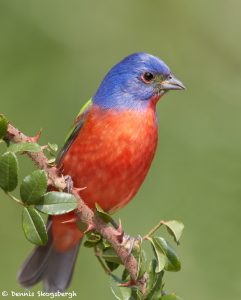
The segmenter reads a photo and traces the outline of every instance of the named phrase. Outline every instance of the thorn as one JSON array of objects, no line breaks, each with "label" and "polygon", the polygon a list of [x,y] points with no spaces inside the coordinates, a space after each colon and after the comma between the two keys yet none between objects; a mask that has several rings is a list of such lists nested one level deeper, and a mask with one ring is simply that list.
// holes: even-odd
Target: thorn
[{"label": "thorn", "polygon": [[73,189],[77,192],[79,192],[86,189],[88,187],[82,187],[80,188],[75,188]]},{"label": "thorn", "polygon": [[36,135],[37,136],[31,137],[29,139],[30,141],[36,143],[38,143],[40,137],[42,133],[43,129],[41,128]]},{"label": "thorn", "polygon": [[123,233],[123,229],[122,224],[120,218],[119,220],[119,224],[117,230],[118,231],[122,233]]},{"label": "thorn", "polygon": [[93,224],[88,224],[88,226],[86,230],[85,229],[84,234],[88,233],[88,232],[93,230],[95,227]]},{"label": "thorn", "polygon": [[135,281],[131,279],[131,280],[128,281],[124,283],[120,284],[118,284],[118,286],[123,287],[128,287],[136,285],[136,281]]},{"label": "thorn", "polygon": [[63,224],[70,223],[76,223],[74,222],[78,221],[78,217],[76,215],[75,217],[70,219],[66,221],[62,221],[61,223]]},{"label": "thorn", "polygon": [[119,224],[117,229],[115,233],[116,237],[120,244],[121,243],[123,242],[124,233],[122,225],[120,220],[119,219]]},{"label": "thorn", "polygon": [[52,185],[52,180],[49,178],[48,177],[48,182],[47,183],[48,187],[51,187]]}]

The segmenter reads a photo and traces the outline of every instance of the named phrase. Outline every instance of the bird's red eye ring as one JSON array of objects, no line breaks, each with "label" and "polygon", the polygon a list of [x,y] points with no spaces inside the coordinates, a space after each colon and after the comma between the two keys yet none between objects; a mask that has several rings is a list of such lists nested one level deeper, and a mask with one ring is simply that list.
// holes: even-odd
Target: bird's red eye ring
[{"label": "bird's red eye ring", "polygon": [[154,75],[153,74],[149,72],[145,72],[142,76],[142,78],[141,76],[142,80],[146,83],[150,83],[154,78]]}]

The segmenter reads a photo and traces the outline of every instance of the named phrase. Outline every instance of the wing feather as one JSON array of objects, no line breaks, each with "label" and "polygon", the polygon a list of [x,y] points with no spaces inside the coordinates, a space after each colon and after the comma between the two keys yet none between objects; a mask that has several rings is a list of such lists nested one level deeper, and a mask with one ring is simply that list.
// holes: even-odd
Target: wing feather
[{"label": "wing feather", "polygon": [[75,120],[73,125],[69,131],[65,140],[65,143],[58,155],[57,159],[56,160],[56,165],[59,166],[64,156],[70,147],[77,136],[83,125],[84,124],[89,111],[92,105],[92,99],[91,99],[87,101],[81,109]]}]

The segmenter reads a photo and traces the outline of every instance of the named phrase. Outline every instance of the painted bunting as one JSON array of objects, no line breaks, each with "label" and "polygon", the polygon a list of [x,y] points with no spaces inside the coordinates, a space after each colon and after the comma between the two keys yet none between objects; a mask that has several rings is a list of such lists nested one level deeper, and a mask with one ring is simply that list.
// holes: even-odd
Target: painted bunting
[{"label": "painted bunting", "polygon": [[[156,102],[169,90],[181,90],[185,88],[183,84],[173,76],[169,68],[163,61],[156,57],[145,53],[135,53],[125,58],[111,69],[105,77],[93,98],[87,102],[75,120],[73,128],[69,135],[57,161],[58,167],[62,169],[64,174],[71,176],[74,186],[80,188],[79,195],[92,210],[97,202],[106,211],[112,213],[123,207],[132,199],[139,189],[150,167],[156,150],[158,137],[158,125],[156,113]],[[46,291],[64,291],[70,283],[79,247],[83,234],[74,222],[65,222],[74,218],[75,211],[68,214],[50,217],[47,225],[49,238],[47,245],[36,247],[23,265],[18,276],[18,280],[21,285],[28,288],[42,280]]]}]

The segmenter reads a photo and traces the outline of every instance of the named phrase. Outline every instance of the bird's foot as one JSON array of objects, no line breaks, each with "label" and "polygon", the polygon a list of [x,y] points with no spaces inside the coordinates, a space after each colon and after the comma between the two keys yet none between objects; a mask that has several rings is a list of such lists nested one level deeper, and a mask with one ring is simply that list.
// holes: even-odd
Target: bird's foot
[{"label": "bird's foot", "polygon": [[141,249],[140,248],[140,244],[142,240],[141,236],[139,235],[136,237],[132,237],[128,235],[124,235],[123,241],[124,245],[124,246],[128,251],[127,257],[129,257],[133,251]]},{"label": "bird's foot", "polygon": [[71,177],[72,176],[67,175],[65,176],[64,177],[64,178],[66,185],[65,191],[68,193],[72,193],[73,189],[73,181]]}]

